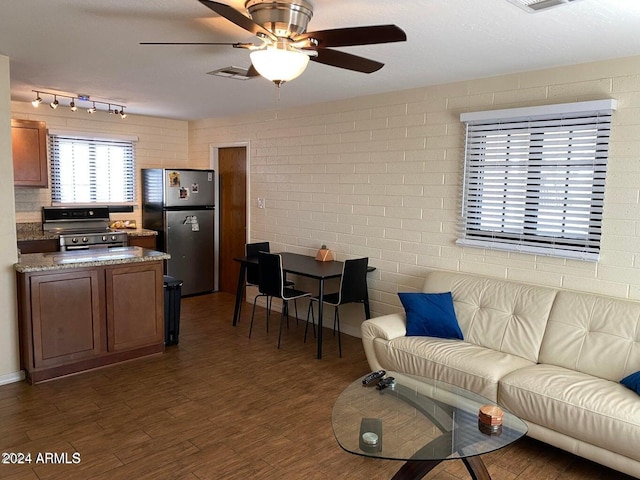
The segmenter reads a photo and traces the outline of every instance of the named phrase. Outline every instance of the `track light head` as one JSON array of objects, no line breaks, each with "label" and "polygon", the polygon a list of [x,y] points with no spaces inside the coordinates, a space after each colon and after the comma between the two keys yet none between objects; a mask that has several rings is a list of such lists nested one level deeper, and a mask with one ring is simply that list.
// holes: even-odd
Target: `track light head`
[{"label": "track light head", "polygon": [[124,107],[121,107],[120,114],[121,118],[123,119],[127,118],[127,114],[124,111]]},{"label": "track light head", "polygon": [[75,103],[75,99],[72,99],[69,105],[71,111],[76,112],[78,109]]},{"label": "track light head", "polygon": [[92,114],[96,112],[97,110],[95,104],[95,102],[94,101],[92,107],[90,107],[87,111],[88,113]]},{"label": "track light head", "polygon": [[41,102],[42,104],[42,99],[39,94],[39,92],[36,92],[36,97],[32,102],[32,104],[34,107],[38,107]]},{"label": "track light head", "polygon": [[59,103],[57,99],[57,96],[54,95],[54,100],[50,105],[51,108],[55,110],[58,107]]}]

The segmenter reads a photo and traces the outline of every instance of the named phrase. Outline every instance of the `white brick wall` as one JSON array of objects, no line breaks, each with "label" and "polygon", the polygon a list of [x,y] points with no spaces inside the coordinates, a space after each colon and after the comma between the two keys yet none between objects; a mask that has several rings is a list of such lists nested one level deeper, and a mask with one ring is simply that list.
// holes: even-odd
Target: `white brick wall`
[{"label": "white brick wall", "polygon": [[[191,122],[189,126],[189,156],[192,163],[207,164],[210,145],[250,141],[250,177],[252,198],[265,197],[267,209],[259,210],[251,201],[251,239],[276,242],[276,249],[313,253],[324,241],[339,259],[367,255],[377,270],[369,276],[373,315],[400,310],[396,291],[421,289],[423,274],[430,269],[455,270],[631,298],[640,299],[640,207],[640,56],[594,63],[469,81],[258,114]],[[589,100],[614,97],[620,103],[614,119],[607,186],[601,260],[598,264],[455,246],[465,130],[459,120],[460,112]],[[345,331],[356,332],[362,317],[356,312],[352,318],[345,318]]]}]

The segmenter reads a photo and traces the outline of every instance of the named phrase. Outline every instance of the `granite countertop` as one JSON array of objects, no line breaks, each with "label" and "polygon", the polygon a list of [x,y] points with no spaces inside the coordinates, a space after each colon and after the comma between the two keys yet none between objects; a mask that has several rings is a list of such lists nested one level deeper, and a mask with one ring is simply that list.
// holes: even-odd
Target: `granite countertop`
[{"label": "granite countertop", "polygon": [[42,253],[24,254],[20,256],[18,263],[14,264],[14,269],[20,273],[25,273],[76,268],[96,267],[107,265],[135,263],[164,260],[170,258],[170,254],[138,247],[114,247],[116,248],[102,249],[81,250],[62,252]]},{"label": "granite countertop", "polygon": [[[59,233],[43,231],[41,223],[16,223],[17,241],[57,240],[59,237]],[[156,236],[158,231],[142,228],[137,228],[135,229],[122,229],[119,231],[124,231],[130,236]]]}]

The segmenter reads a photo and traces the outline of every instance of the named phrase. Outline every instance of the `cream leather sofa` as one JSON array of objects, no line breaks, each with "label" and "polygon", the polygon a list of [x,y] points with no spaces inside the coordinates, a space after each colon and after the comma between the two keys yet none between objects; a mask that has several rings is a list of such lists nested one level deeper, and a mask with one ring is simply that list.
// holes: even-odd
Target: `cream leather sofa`
[{"label": "cream leather sofa", "polygon": [[383,369],[428,377],[454,384],[487,397],[525,420],[529,427],[529,436],[628,474],[640,478],[640,395],[620,384],[620,379],[640,370],[640,303],[600,296],[451,272],[429,272],[422,291],[433,293],[452,291],[456,316],[464,337],[464,341],[425,337],[406,337],[404,313],[391,314],[364,321],[361,328],[363,344],[371,370]]}]

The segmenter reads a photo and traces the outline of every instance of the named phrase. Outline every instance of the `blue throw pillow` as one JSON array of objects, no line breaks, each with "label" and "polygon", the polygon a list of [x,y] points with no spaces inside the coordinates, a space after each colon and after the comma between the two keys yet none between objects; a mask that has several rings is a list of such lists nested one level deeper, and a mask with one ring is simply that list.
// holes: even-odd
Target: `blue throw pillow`
[{"label": "blue throw pillow", "polygon": [[451,292],[444,293],[397,293],[405,310],[407,319],[406,336],[428,336],[452,339],[463,339],[463,335],[459,327],[454,308]]},{"label": "blue throw pillow", "polygon": [[628,388],[635,391],[636,393],[640,394],[640,371],[632,374],[622,379],[620,382],[622,384]]}]

